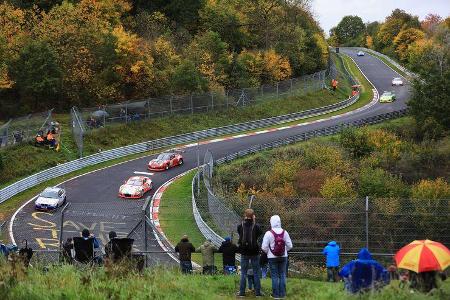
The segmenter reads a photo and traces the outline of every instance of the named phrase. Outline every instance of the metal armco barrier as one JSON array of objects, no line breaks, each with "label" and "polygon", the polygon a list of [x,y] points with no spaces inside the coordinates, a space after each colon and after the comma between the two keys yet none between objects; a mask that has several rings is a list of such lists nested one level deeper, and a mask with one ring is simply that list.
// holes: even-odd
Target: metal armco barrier
[{"label": "metal armco barrier", "polygon": [[3,202],[27,189],[54,178],[68,174],[86,167],[134,154],[197,141],[199,139],[203,139],[215,137],[228,134],[232,134],[255,129],[267,127],[333,112],[350,106],[358,100],[359,96],[357,95],[343,101],[326,106],[294,113],[259,120],[219,127],[168,137],[109,150],[98,153],[65,163],[45,170],[27,177],[12,184],[0,190],[0,203]]}]

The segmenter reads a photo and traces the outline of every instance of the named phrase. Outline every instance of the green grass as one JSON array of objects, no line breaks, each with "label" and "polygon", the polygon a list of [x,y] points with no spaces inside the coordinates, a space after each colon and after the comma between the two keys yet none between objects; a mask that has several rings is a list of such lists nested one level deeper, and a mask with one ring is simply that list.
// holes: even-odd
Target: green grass
[{"label": "green grass", "polygon": [[[194,170],[174,182],[170,186],[164,193],[161,201],[159,219],[160,217],[160,223],[165,235],[173,245],[176,245],[181,238],[182,235],[187,234],[190,240],[197,249],[205,240],[202,234],[197,227],[192,211],[192,205],[191,182],[196,173]],[[215,264],[220,270],[222,265],[221,255],[215,255]],[[201,254],[193,254],[192,260],[200,264],[201,264]]]},{"label": "green grass", "polygon": [[[27,273],[18,272],[14,277],[12,271],[1,265],[0,280],[0,299],[16,300],[21,299],[81,299],[85,300],[98,299],[236,299],[235,294],[238,289],[238,277],[217,275],[213,276],[191,275],[182,275],[175,269],[166,269],[158,268],[147,270],[142,274],[136,274],[128,269],[124,270],[119,268],[77,269],[71,266],[54,266],[44,272],[39,268],[30,268]],[[380,291],[362,295],[352,296],[343,291],[342,283],[334,283],[320,282],[294,278],[289,278],[287,282],[287,291],[288,299],[372,299],[376,300],[405,299],[448,299],[450,292],[450,283],[448,279],[439,290],[435,291],[433,296],[429,296],[398,287],[398,282],[394,282]],[[262,283],[262,289],[266,296],[261,299],[270,299],[271,285],[270,279],[264,279]],[[256,299],[250,293],[247,298]]]}]

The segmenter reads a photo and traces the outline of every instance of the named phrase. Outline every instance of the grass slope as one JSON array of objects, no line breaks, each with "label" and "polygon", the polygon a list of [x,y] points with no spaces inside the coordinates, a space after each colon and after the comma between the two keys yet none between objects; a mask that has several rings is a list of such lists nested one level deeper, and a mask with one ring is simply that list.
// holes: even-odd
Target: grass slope
[{"label": "grass slope", "polygon": [[[171,184],[168,189],[164,192],[159,211],[160,224],[166,236],[174,246],[181,238],[182,234],[187,234],[195,247],[199,247],[203,243],[205,239],[197,226],[192,211],[192,205],[191,182],[196,173],[194,170]],[[221,255],[215,255],[215,265],[220,269],[222,265]],[[201,254],[194,254],[192,260],[200,264],[201,264]]]},{"label": "grass slope", "polygon": [[[192,275],[188,276],[182,275],[176,270],[157,269],[147,270],[141,275],[125,270],[109,268],[93,269],[76,269],[71,266],[51,267],[45,272],[38,268],[31,268],[27,274],[20,273],[14,276],[6,267],[0,265],[0,298],[9,300],[28,299],[38,300],[43,299],[81,299],[85,300],[96,299],[235,299],[235,293],[238,289],[238,276],[212,276]],[[287,291],[288,299],[372,299],[376,300],[405,299],[448,299],[450,291],[450,281],[446,281],[441,289],[429,296],[399,288],[396,281],[381,291],[363,295],[351,296],[345,293],[341,284],[327,283],[294,278],[289,278],[287,282]],[[262,283],[262,288],[266,295],[270,294],[271,288],[270,279],[264,279]],[[270,299],[269,295],[261,299]],[[255,299],[251,295],[246,298]]]}]

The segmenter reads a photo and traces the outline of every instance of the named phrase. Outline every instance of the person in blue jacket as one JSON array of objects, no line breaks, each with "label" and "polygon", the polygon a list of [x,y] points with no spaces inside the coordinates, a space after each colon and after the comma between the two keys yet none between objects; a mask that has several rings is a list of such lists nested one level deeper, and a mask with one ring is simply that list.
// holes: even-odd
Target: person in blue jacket
[{"label": "person in blue jacket", "polygon": [[335,282],[338,281],[338,271],[340,264],[339,256],[340,254],[340,248],[338,244],[334,241],[330,241],[325,248],[324,248],[322,253],[324,254],[326,258],[327,276],[327,280],[331,282]]},{"label": "person in blue jacket", "polygon": [[351,261],[344,266],[339,273],[339,274],[344,280],[346,290],[352,293],[355,293],[369,290],[373,288],[378,287],[389,282],[386,276],[387,272],[385,268],[375,260],[373,259],[371,254],[367,248],[362,248],[359,252],[356,260]]}]

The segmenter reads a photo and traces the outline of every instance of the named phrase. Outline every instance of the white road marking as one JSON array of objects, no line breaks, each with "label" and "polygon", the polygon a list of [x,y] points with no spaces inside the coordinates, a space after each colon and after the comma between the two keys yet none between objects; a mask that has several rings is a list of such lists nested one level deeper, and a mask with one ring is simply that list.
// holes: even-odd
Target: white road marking
[{"label": "white road marking", "polygon": [[154,175],[154,173],[145,172],[135,171],[134,170],[134,174],[138,174],[150,176]]}]

